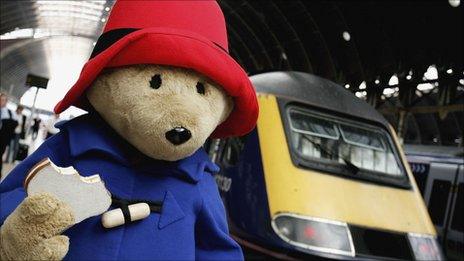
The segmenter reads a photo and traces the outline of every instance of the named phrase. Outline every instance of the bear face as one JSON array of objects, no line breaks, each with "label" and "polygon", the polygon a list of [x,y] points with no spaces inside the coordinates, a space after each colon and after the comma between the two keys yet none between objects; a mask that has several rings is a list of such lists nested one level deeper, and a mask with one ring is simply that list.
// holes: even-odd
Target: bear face
[{"label": "bear face", "polygon": [[206,140],[219,124],[225,120],[233,109],[233,101],[220,86],[195,71],[175,67],[151,65],[135,65],[110,69],[101,74],[86,93],[89,102],[108,124],[121,136],[140,151],[151,158],[170,161],[175,161],[189,156],[202,146]]}]

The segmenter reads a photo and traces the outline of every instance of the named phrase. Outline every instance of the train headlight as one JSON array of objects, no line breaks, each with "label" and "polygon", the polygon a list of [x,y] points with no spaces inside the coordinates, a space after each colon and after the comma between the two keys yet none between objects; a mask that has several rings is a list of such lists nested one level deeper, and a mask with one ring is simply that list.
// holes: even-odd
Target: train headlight
[{"label": "train headlight", "polygon": [[292,245],[303,248],[321,252],[354,256],[354,249],[350,232],[346,223],[322,219],[306,217],[294,214],[287,213],[285,214],[279,214],[274,217],[272,221],[272,226],[277,235],[283,240]]},{"label": "train headlight", "polygon": [[417,234],[409,233],[408,236],[409,242],[413,251],[416,260],[444,260],[440,247],[435,237],[429,235]]}]

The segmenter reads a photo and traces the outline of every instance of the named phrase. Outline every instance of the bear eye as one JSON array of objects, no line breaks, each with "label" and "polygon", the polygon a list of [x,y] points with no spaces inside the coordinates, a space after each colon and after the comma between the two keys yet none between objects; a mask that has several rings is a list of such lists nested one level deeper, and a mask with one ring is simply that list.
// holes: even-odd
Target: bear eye
[{"label": "bear eye", "polygon": [[205,95],[205,87],[203,83],[199,82],[196,85],[197,93],[204,95]]},{"label": "bear eye", "polygon": [[154,89],[157,89],[161,86],[162,82],[161,76],[160,74],[156,74],[151,78],[150,83],[150,87]]}]

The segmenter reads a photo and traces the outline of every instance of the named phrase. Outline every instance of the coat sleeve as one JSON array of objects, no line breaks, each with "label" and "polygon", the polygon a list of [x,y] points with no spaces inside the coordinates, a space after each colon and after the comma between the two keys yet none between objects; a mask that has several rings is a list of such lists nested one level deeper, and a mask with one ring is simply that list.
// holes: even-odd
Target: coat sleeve
[{"label": "coat sleeve", "polygon": [[205,173],[204,178],[199,182],[203,184],[199,188],[199,189],[203,199],[203,203],[201,209],[198,214],[195,227],[196,260],[243,260],[243,255],[240,246],[231,238],[229,234],[225,210],[213,177],[207,173]]},{"label": "coat sleeve", "polygon": [[57,153],[53,153],[50,149],[50,143],[60,143],[62,138],[58,135],[52,140],[48,140],[41,145],[36,151],[29,156],[12,170],[0,184],[0,227],[4,221],[23,200],[26,196],[26,193],[23,187],[23,183],[26,176],[33,167],[44,158],[49,157],[54,160],[56,154],[61,155]]}]

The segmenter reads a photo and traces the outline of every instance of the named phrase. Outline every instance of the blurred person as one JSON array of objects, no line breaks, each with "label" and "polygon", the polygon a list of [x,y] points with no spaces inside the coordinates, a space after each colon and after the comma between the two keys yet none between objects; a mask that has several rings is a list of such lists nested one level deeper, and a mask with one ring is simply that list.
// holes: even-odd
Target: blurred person
[{"label": "blurred person", "polygon": [[6,107],[8,100],[7,94],[0,93],[0,116],[1,120],[0,129],[0,177],[3,165],[3,155],[13,136],[15,131],[15,129],[18,124],[19,123],[15,120],[13,112]]},{"label": "blurred person", "polygon": [[33,119],[33,123],[31,127],[32,135],[32,139],[35,141],[38,135],[39,127],[40,129],[41,119],[38,117],[37,117]]},{"label": "blurred person", "polygon": [[45,139],[47,139],[55,134],[59,132],[59,129],[55,127],[55,124],[61,120],[59,114],[54,114],[54,116],[47,120],[44,126],[46,131],[46,135]]},{"label": "blurred person", "polygon": [[7,160],[11,162],[13,162],[16,158],[18,152],[19,144],[19,140],[25,138],[26,122],[26,116],[22,113],[24,109],[23,105],[18,105],[16,110],[15,113],[14,118],[17,120],[18,124],[15,129],[9,148],[7,156]]}]

